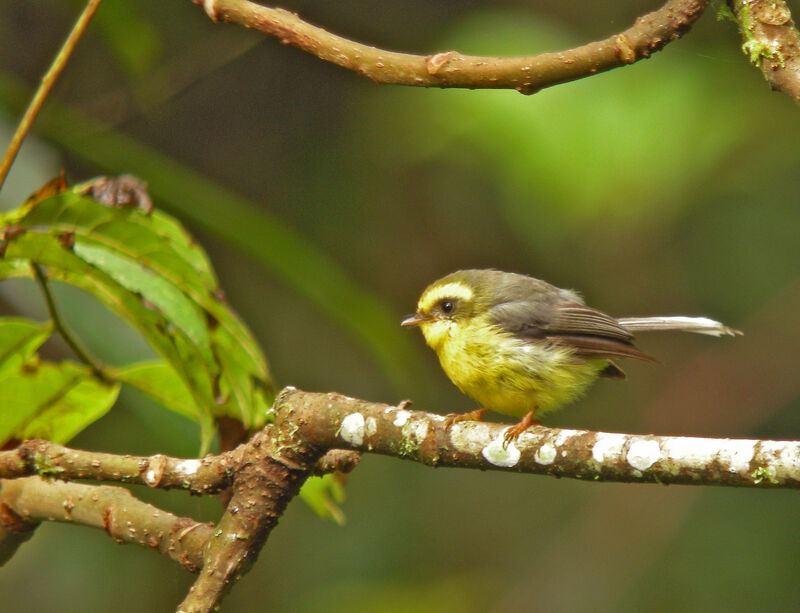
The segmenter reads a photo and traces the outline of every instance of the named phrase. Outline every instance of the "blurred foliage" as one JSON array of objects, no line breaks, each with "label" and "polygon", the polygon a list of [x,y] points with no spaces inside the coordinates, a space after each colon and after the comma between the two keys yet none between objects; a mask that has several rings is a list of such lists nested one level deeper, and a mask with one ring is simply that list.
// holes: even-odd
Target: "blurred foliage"
[{"label": "blurred foliage", "polygon": [[[428,282],[456,268],[484,265],[523,272],[584,291],[590,303],[614,314],[709,314],[745,330],[746,336],[730,343],[675,336],[648,337],[641,342],[663,362],[657,367],[630,365],[627,385],[599,384],[586,399],[548,420],[552,424],[603,429],[705,435],[798,438],[800,385],[792,374],[800,365],[797,280],[800,276],[800,217],[796,213],[800,118],[789,98],[770,92],[742,55],[735,27],[706,15],[688,35],[646,61],[527,97],[511,92],[382,88],[252,32],[212,24],[191,2],[110,0],[97,15],[108,23],[132,22],[126,33],[96,22],[36,128],[39,138],[56,147],[68,172],[77,177],[130,172],[149,182],[154,199],[200,231],[230,300],[265,346],[277,381],[389,401],[411,396],[419,408],[446,411],[473,408],[447,381],[421,340],[395,327]],[[712,489],[630,487],[428,469],[383,458],[365,457],[348,482],[347,526],[324,525],[302,505],[291,505],[255,568],[230,594],[224,610],[473,611],[514,610],[793,611],[799,597],[795,493]],[[498,2],[488,12],[480,2],[415,1],[398,3],[289,3],[282,5],[351,38],[426,54],[453,48],[470,54],[529,53],[607,36],[659,3],[639,0],[628,3]],[[147,552],[113,546],[104,536],[47,525],[0,574],[3,593],[47,575],[51,590],[20,592],[9,610],[154,610],[173,606],[189,581],[183,572]],[[0,4],[0,109],[12,122],[72,18],[53,0]],[[75,446],[141,453],[185,451],[186,422],[123,390],[119,407],[76,438]],[[24,148],[2,196],[29,178],[54,175],[53,152],[34,140]],[[21,282],[0,288],[0,312],[44,320],[41,306]],[[103,357],[126,352],[126,362],[148,359],[126,330],[102,319],[108,333],[94,341]],[[67,290],[56,292],[70,324],[91,336],[98,313]],[[161,590],[143,597],[138,586],[156,582]],[[182,513],[203,501],[180,500]],[[42,347],[60,359],[64,347]]]}]

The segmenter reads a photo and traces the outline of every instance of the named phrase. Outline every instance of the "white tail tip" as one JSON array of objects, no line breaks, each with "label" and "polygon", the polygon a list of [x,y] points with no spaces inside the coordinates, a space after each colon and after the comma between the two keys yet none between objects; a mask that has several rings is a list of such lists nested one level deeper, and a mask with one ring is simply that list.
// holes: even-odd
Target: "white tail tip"
[{"label": "white tail tip", "polygon": [[704,317],[672,316],[658,316],[656,317],[642,317],[622,318],[617,321],[624,328],[632,332],[643,331],[664,331],[671,330],[691,332],[719,337],[725,335],[735,336],[743,333],[714,320]]}]

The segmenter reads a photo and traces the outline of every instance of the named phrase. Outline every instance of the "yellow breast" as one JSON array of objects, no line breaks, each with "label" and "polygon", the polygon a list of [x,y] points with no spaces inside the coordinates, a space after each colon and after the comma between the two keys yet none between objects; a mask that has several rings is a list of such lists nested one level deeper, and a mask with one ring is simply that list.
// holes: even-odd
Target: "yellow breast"
[{"label": "yellow breast", "polygon": [[450,321],[437,321],[421,326],[427,343],[435,350],[447,375],[460,390],[480,403],[482,407],[519,418],[535,408],[537,416],[557,408],[581,395],[607,363],[602,360],[578,360],[568,348],[554,346],[544,341],[537,342],[523,341],[478,318],[467,324]]}]

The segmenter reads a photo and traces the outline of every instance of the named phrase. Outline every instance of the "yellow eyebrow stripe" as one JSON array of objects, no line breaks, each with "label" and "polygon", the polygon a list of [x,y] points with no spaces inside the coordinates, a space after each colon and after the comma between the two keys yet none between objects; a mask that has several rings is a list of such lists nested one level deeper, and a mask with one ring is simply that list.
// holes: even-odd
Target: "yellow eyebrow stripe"
[{"label": "yellow eyebrow stripe", "polygon": [[473,289],[467,285],[459,281],[453,281],[440,286],[433,287],[425,293],[419,301],[418,308],[419,312],[426,312],[438,302],[443,299],[449,298],[467,301],[471,300],[474,295]]}]

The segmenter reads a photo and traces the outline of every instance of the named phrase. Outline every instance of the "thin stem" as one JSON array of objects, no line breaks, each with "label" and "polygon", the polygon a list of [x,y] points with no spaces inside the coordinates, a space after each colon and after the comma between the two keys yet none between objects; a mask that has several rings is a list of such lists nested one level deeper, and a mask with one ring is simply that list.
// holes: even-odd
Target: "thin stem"
[{"label": "thin stem", "polygon": [[42,80],[40,85],[23,116],[0,164],[0,190],[1,190],[10,169],[25,138],[51,90],[67,63],[77,43],[83,34],[102,0],[89,0],[65,42]]},{"label": "thin stem", "polygon": [[68,330],[63,321],[58,310],[48,284],[46,276],[38,264],[32,263],[35,277],[44,295],[49,314],[55,329],[73,352],[80,360],[91,368],[97,375],[105,380],[110,378],[105,372],[101,364],[86,351],[77,341]]}]

